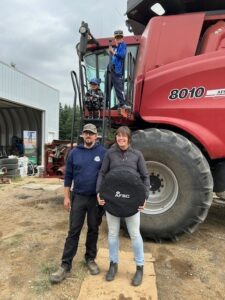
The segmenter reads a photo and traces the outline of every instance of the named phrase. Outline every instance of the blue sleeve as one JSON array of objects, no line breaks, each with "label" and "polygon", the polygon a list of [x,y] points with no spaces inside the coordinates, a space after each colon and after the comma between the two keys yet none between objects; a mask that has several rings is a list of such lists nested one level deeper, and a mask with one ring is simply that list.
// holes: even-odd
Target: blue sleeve
[{"label": "blue sleeve", "polygon": [[117,51],[115,55],[115,56],[121,59],[123,59],[125,57],[126,53],[126,49],[127,47],[125,43],[124,42],[120,44],[119,45],[117,49]]},{"label": "blue sleeve", "polygon": [[64,179],[64,187],[71,187],[73,179],[73,151],[70,151],[66,164],[66,167]]}]

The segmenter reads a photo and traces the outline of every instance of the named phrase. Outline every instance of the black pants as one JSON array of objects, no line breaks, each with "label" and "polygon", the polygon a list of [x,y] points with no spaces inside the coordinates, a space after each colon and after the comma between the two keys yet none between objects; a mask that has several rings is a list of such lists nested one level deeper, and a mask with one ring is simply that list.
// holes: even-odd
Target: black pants
[{"label": "black pants", "polygon": [[72,261],[77,251],[80,234],[81,230],[83,226],[86,215],[87,213],[87,221],[88,229],[86,239],[86,244],[85,260],[95,259],[97,252],[98,228],[99,223],[98,208],[97,204],[96,196],[75,195],[74,199],[73,199],[71,208],[70,217],[70,226],[69,230],[68,235],[65,242],[64,249],[62,257],[62,265],[68,272],[72,266]]}]

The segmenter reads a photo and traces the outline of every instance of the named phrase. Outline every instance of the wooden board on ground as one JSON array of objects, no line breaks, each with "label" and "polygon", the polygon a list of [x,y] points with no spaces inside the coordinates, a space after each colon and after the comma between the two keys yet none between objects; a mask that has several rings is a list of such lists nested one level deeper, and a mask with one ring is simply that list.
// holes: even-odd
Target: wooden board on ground
[{"label": "wooden board on ground", "polygon": [[108,282],[105,279],[105,275],[108,269],[109,265],[108,253],[108,249],[100,248],[98,254],[96,261],[101,269],[101,274],[93,276],[89,274],[86,276],[82,284],[79,295],[78,300],[84,300],[88,299],[95,300],[123,300],[121,299],[138,300],[140,299],[145,300],[156,300],[159,298],[157,296],[156,279],[154,268],[154,259],[151,253],[145,253],[145,261],[143,282],[139,287],[135,287],[130,284],[136,269],[135,264],[133,257],[133,253],[122,251],[120,251],[119,257],[120,261],[118,265],[118,272],[116,276],[114,281]]}]

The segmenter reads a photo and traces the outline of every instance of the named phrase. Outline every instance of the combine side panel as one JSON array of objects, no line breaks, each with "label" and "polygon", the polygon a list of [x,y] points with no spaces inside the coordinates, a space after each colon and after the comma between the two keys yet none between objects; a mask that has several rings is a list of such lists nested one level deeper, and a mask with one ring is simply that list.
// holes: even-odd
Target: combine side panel
[{"label": "combine side panel", "polygon": [[[144,80],[147,72],[155,69],[160,70],[161,67],[180,60],[190,57],[195,56],[199,41],[199,39],[205,14],[203,13],[198,13],[196,14],[187,14],[176,16],[155,17],[151,20],[145,30],[141,38],[141,42],[139,48],[139,53],[136,66],[137,66],[136,72],[134,97],[135,101],[135,111],[140,112],[141,86],[141,80]],[[153,88],[149,82],[148,90],[149,89]]]}]

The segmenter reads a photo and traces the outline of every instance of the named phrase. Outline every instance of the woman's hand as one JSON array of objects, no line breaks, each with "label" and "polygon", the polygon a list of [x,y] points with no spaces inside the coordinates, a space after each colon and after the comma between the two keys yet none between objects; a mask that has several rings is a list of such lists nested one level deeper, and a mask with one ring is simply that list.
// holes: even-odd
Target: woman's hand
[{"label": "woman's hand", "polygon": [[105,204],[105,200],[101,199],[99,193],[97,195],[97,200],[99,205],[102,206]]},{"label": "woman's hand", "polygon": [[138,211],[140,211],[144,210],[146,203],[146,199],[144,203],[142,206],[139,206]]}]

